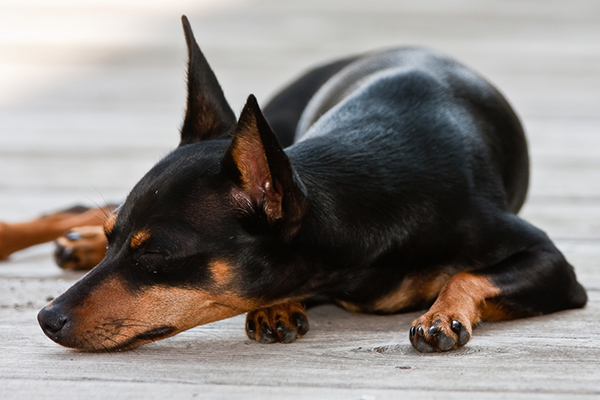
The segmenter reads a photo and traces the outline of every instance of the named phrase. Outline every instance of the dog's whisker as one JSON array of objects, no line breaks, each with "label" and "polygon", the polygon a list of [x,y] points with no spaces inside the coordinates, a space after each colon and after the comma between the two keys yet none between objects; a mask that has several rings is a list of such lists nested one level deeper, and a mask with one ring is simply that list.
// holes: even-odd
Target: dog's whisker
[{"label": "dog's whisker", "polygon": [[[97,203],[94,199],[88,198],[91,201],[100,209],[104,211],[113,208],[108,202],[99,189],[95,186],[94,185],[90,185],[97,193],[101,198],[104,204],[102,207],[98,202]],[[105,212],[105,217],[109,218],[108,217],[110,213]]]}]

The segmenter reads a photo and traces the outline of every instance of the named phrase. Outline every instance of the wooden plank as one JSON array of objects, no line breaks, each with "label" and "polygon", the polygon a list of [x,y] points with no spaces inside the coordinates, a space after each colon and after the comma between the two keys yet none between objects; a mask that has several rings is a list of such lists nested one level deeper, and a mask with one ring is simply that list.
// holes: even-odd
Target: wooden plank
[{"label": "wooden plank", "polygon": [[[407,340],[407,330],[416,313],[394,316],[354,315],[333,307],[320,307],[309,312],[313,329],[305,338],[291,345],[260,345],[243,338],[243,318],[235,318],[191,330],[176,337],[130,352],[115,354],[89,354],[60,349],[40,334],[32,336],[29,324],[36,311],[28,307],[18,310],[9,323],[2,321],[0,329],[11,332],[12,340],[4,346],[7,353],[19,357],[19,363],[0,366],[0,376],[14,385],[25,382],[30,389],[20,393],[34,393],[50,383],[55,389],[66,388],[76,396],[110,383],[120,386],[136,387],[144,393],[158,385],[174,390],[195,386],[199,389],[213,386],[261,389],[253,392],[280,386],[295,388],[298,392],[276,392],[284,398],[309,398],[316,393],[323,395],[336,394],[334,389],[355,389],[354,394],[361,393],[393,391],[396,396],[406,391],[427,393],[440,387],[449,393],[530,394],[552,394],[570,396],[600,394],[595,366],[600,353],[596,341],[596,331],[579,329],[600,316],[599,293],[592,291],[592,301],[586,310],[568,312],[520,321],[483,325],[477,328],[472,342],[462,350],[442,355],[422,355],[413,350]],[[578,374],[565,374],[566,365],[577,370]],[[36,371],[37,379],[32,381],[31,370]]]}]

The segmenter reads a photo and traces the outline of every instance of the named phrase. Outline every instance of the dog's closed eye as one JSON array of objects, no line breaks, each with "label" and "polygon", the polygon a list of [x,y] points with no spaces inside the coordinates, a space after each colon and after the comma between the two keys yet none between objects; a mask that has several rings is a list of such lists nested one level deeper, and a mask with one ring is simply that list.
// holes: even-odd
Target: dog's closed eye
[{"label": "dog's closed eye", "polygon": [[137,267],[138,266],[150,272],[155,273],[159,273],[161,266],[166,262],[166,257],[164,254],[156,252],[147,252],[138,257],[135,263]]}]

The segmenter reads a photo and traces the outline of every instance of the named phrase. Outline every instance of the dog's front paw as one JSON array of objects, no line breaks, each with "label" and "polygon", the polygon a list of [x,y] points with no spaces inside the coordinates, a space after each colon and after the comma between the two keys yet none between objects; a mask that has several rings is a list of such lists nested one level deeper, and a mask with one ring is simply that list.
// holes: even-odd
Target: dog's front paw
[{"label": "dog's front paw", "polygon": [[276,342],[289,343],[306,334],[309,329],[309,323],[304,308],[300,302],[289,302],[253,311],[248,313],[246,319],[246,333],[248,337],[261,343],[272,343]]},{"label": "dog's front paw", "polygon": [[55,260],[59,267],[64,269],[81,270],[88,270],[94,267],[104,258],[107,245],[107,240],[102,227],[96,226],[73,228],[64,235],[55,241],[56,247],[54,254]]},{"label": "dog's front paw", "polygon": [[466,321],[461,316],[449,316],[442,314],[429,312],[414,321],[410,329],[409,338],[413,346],[420,352],[443,352],[453,350],[465,345],[470,340],[472,333],[472,328],[470,322]]}]

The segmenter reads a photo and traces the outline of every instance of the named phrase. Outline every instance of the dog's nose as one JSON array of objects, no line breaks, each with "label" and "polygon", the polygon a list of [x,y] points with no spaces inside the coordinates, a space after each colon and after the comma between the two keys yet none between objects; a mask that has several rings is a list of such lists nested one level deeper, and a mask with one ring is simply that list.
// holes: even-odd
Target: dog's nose
[{"label": "dog's nose", "polygon": [[58,310],[54,308],[44,307],[38,314],[38,321],[42,329],[46,335],[50,338],[55,341],[58,339],[58,334],[64,326],[68,320],[68,318]]}]

